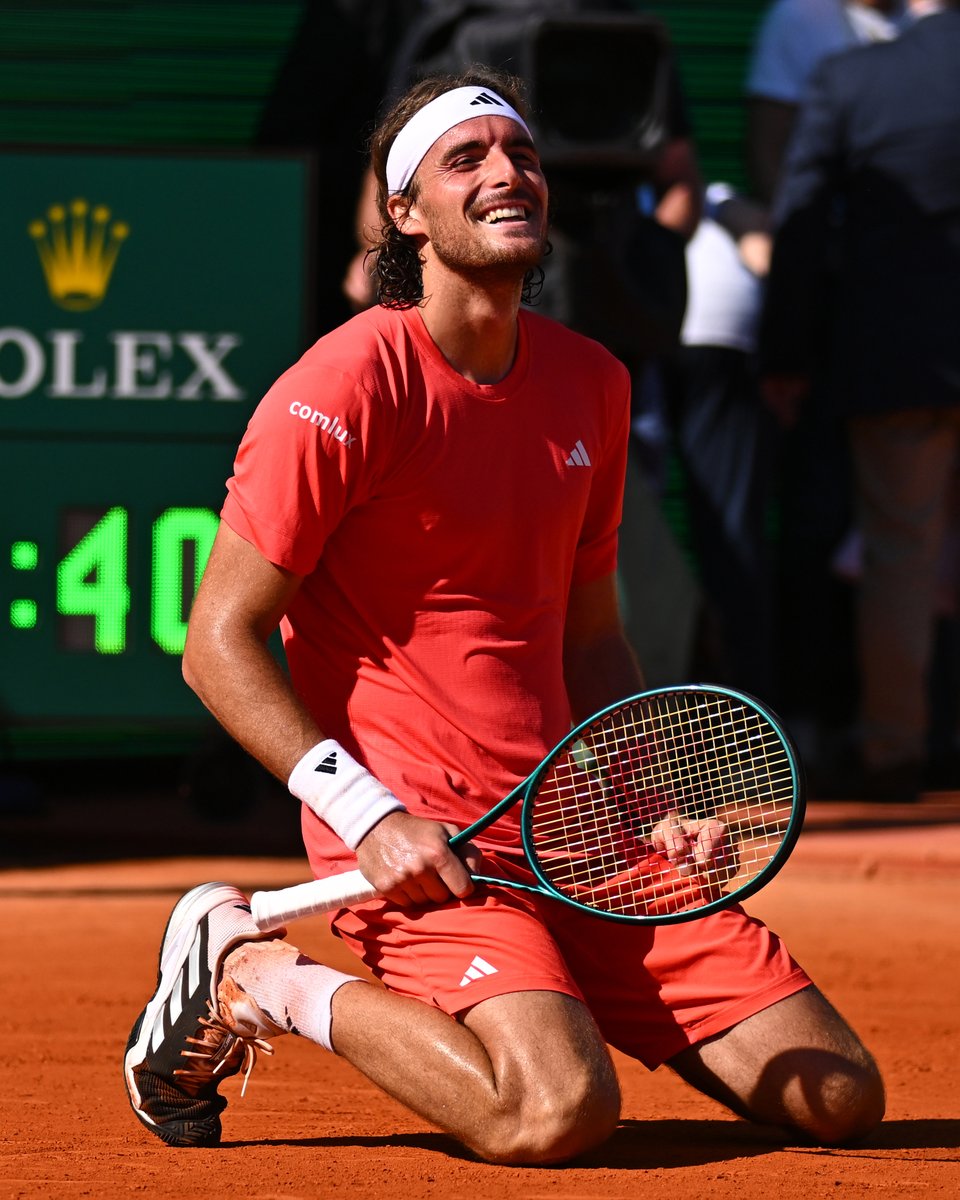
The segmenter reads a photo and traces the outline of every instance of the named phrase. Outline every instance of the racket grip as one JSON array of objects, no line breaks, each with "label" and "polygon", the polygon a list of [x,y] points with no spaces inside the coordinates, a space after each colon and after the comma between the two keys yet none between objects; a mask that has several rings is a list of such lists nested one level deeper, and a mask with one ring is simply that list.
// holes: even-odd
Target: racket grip
[{"label": "racket grip", "polygon": [[256,926],[263,931],[274,931],[288,921],[315,914],[323,913],[375,898],[379,893],[358,869],[320,880],[315,880],[278,890],[254,892],[251,897],[251,913]]}]

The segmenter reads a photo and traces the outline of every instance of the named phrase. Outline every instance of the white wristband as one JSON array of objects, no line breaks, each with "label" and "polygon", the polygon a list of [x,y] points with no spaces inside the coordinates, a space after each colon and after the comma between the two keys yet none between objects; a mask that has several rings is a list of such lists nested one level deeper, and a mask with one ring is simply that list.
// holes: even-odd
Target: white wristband
[{"label": "white wristband", "polygon": [[384,817],[394,811],[405,811],[404,805],[334,739],[326,739],[315,746],[296,764],[288,780],[288,790],[303,802],[334,831],[349,848],[354,850],[370,830]]}]

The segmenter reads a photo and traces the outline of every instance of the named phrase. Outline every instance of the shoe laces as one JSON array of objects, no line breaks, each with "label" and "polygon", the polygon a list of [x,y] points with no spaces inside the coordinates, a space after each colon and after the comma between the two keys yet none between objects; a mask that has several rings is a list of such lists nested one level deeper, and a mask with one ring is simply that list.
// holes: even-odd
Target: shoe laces
[{"label": "shoe laces", "polygon": [[188,1090],[197,1091],[208,1085],[215,1076],[227,1077],[243,1069],[243,1081],[240,1095],[244,1096],[248,1080],[257,1061],[258,1051],[272,1056],[275,1048],[266,1039],[231,1028],[221,1017],[212,1003],[207,1000],[208,1016],[200,1018],[201,1036],[186,1038],[187,1043],[198,1048],[193,1050],[187,1048],[181,1049],[181,1057],[190,1060],[185,1067],[174,1068],[173,1074],[181,1079]]}]

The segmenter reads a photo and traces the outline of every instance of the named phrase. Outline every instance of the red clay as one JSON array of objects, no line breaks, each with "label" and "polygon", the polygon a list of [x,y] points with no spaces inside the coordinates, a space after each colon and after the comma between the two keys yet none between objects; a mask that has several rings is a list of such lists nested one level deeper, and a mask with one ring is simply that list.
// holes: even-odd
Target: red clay
[{"label": "red clay", "polygon": [[[846,830],[832,829],[831,810],[823,808],[783,874],[749,905],[788,938],[792,950],[874,1050],[887,1079],[888,1120],[864,1146],[838,1151],[785,1143],[778,1134],[736,1120],[662,1070],[654,1073],[620,1059],[625,1100],[622,1126],[610,1142],[587,1159],[560,1169],[511,1169],[472,1162],[450,1141],[388,1099],[341,1060],[295,1038],[279,1039],[274,1059],[261,1059],[242,1102],[237,1079],[226,1082],[225,1145],[217,1150],[170,1150],[142,1129],[128,1110],[119,1063],[131,1023],[153,986],[157,948],[168,913],[180,891],[206,879],[225,878],[248,889],[299,881],[304,867],[298,858],[170,859],[1,871],[0,1120],[5,1135],[0,1153],[0,1197],[247,1197],[258,1200],[303,1197],[571,1200],[670,1195],[673,1200],[813,1200],[828,1196],[960,1197],[960,1124],[957,1075],[960,970],[960,830],[955,809],[932,810],[927,821],[899,829],[888,812],[885,829],[856,828],[855,810],[846,809]],[[316,958],[357,969],[353,960],[316,919],[295,926],[296,940]]]}]

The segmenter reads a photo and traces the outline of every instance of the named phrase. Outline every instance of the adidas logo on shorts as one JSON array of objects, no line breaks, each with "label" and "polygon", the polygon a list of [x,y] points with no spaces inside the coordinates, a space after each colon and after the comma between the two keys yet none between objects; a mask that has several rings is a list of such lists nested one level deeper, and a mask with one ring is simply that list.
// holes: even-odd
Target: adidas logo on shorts
[{"label": "adidas logo on shorts", "polygon": [[466,987],[472,982],[485,976],[489,976],[497,973],[497,969],[491,965],[480,956],[475,956],[460,982],[460,987]]}]

